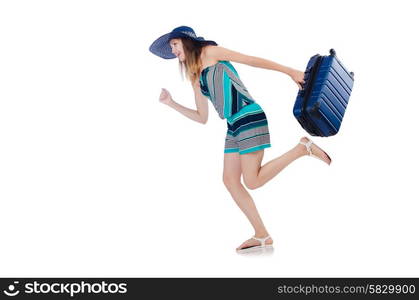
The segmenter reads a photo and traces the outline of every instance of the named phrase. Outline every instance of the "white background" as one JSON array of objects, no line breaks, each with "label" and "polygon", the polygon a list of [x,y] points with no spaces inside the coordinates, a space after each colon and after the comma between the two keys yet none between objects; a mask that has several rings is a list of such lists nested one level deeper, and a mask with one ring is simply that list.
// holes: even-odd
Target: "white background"
[{"label": "white background", "polygon": [[[418,77],[417,12],[413,1],[261,1],[1,1],[0,9],[0,276],[121,276],[146,277],[312,276],[419,276],[418,207]],[[354,88],[340,132],[334,137],[313,139],[333,157],[331,167],[309,157],[298,159],[262,188],[250,192],[274,241],[275,249],[273,255],[247,256],[235,254],[235,248],[253,234],[252,228],[222,183],[223,150],[226,127],[210,105],[209,122],[205,125],[193,122],[158,101],[161,87],[167,88],[179,103],[194,108],[193,92],[188,81],[181,79],[177,60],[164,60],[150,53],[148,47],[156,38],[181,25],[193,26],[197,34],[235,51],[272,60],[304,71],[308,58],[317,53],[326,55],[332,47],[346,67],[355,73]],[[264,163],[292,148],[305,133],[291,113],[298,88],[287,75],[232,62],[249,91],[266,112],[270,125],[272,148],[266,150]]]}]

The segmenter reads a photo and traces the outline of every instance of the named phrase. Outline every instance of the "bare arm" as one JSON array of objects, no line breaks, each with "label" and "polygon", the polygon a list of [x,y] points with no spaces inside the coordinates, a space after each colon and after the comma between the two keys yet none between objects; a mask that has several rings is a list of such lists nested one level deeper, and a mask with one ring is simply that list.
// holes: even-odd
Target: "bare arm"
[{"label": "bare arm", "polygon": [[160,101],[165,104],[166,104],[182,114],[190,119],[195,121],[199,123],[205,124],[208,119],[208,100],[202,94],[200,90],[199,81],[195,82],[197,83],[192,83],[192,88],[193,86],[195,96],[196,110],[188,108],[178,103],[173,100],[170,94],[167,90],[163,89],[160,97]]},{"label": "bare arm", "polygon": [[232,61],[249,65],[254,67],[263,68],[271,70],[278,71],[284,73],[288,75],[296,82],[300,89],[302,88],[301,84],[304,83],[304,73],[300,71],[294,69],[263,58],[252,56],[247,55],[218,46],[209,46],[207,52],[208,55],[217,60],[223,60]]}]

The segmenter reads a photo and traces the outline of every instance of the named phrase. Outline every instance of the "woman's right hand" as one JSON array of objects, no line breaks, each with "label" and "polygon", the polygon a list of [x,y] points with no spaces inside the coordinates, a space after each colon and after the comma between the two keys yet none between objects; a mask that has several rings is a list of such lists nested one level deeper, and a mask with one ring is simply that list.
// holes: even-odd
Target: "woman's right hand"
[{"label": "woman's right hand", "polygon": [[163,88],[162,89],[159,99],[160,102],[167,105],[171,104],[173,101],[173,100],[168,90],[167,90]]},{"label": "woman's right hand", "polygon": [[289,75],[292,79],[298,86],[301,91],[303,88],[303,84],[305,83],[304,78],[304,72],[292,69],[292,70]]}]

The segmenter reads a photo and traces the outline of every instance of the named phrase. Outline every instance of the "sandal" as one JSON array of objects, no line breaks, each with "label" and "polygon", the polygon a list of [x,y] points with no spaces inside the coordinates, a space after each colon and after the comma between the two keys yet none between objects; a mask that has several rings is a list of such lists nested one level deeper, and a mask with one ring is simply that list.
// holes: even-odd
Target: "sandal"
[{"label": "sandal", "polygon": [[269,235],[263,238],[258,238],[254,236],[250,239],[253,239],[258,241],[262,244],[247,247],[235,250],[238,252],[246,252],[250,250],[261,249],[268,249],[273,248],[272,244],[268,244],[264,243],[271,237]]},{"label": "sandal", "polygon": [[[329,165],[331,164],[332,160],[328,154],[322,149],[320,147],[313,143],[313,141],[306,137],[304,137],[308,139],[308,142],[306,143],[300,141],[299,144],[301,144],[305,146],[309,154],[309,156],[311,156],[320,160],[328,164]],[[317,146],[322,152],[324,152],[330,161],[330,163],[325,162],[323,159],[313,154],[312,151],[311,147],[313,144]]]}]

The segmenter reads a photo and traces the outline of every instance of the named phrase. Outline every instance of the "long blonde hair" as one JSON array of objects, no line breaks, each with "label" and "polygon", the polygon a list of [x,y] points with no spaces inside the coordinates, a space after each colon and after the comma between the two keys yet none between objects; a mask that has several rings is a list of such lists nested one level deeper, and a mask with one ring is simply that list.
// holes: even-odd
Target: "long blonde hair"
[{"label": "long blonde hair", "polygon": [[192,83],[199,79],[200,74],[200,70],[202,67],[202,62],[200,57],[201,55],[202,49],[205,45],[205,44],[194,41],[190,39],[185,38],[181,38],[185,55],[185,62],[179,62],[180,70],[183,78],[183,74],[185,74],[187,79],[189,79]]}]

